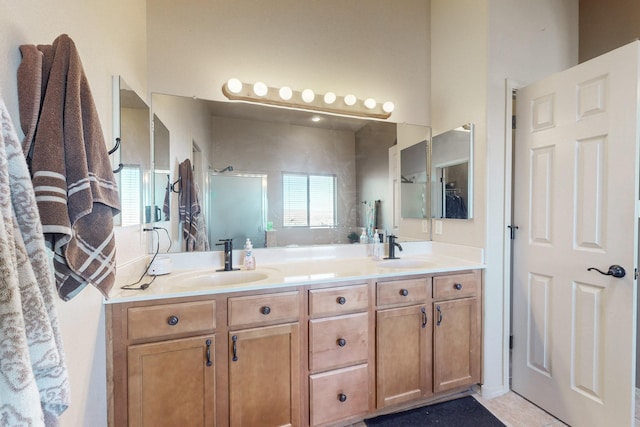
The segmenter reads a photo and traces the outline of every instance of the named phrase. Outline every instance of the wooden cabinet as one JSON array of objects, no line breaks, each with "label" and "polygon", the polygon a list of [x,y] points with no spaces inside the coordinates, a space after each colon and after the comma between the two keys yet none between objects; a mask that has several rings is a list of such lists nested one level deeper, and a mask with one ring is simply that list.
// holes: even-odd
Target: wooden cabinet
[{"label": "wooden cabinet", "polygon": [[481,333],[480,276],[478,272],[434,277],[434,299],[433,306],[434,328],[434,392],[438,393],[468,385],[479,383],[481,379]]},{"label": "wooden cabinet", "polygon": [[404,280],[377,283],[378,309],[376,313],[376,349],[377,361],[376,370],[377,374],[376,381],[377,407],[380,408],[426,397],[432,394],[432,376],[431,372],[432,348],[431,342],[432,334],[428,287],[431,278]]},{"label": "wooden cabinet", "polygon": [[[229,425],[233,427],[238,426],[297,426],[301,424],[301,395],[300,376],[301,372],[299,327],[298,320],[300,307],[298,291],[261,295],[252,295],[229,298],[228,303],[229,334],[228,376],[229,398]],[[255,326],[248,329],[234,329],[238,326]]]},{"label": "wooden cabinet", "polygon": [[404,275],[377,280],[356,281],[189,297],[108,304],[106,309],[107,321],[109,426],[178,425],[201,426],[306,426],[323,427],[356,424],[366,418],[447,397],[481,381],[482,276],[480,270],[428,275]]},{"label": "wooden cabinet", "polygon": [[216,345],[216,299],[183,302],[168,301],[114,304],[107,306],[108,383],[110,388],[109,415],[109,424],[113,426],[181,425],[202,426],[215,425]]},{"label": "wooden cabinet", "polygon": [[369,286],[365,284],[357,284],[347,287],[313,289],[309,291],[309,313],[311,317],[309,321],[309,404],[310,408],[309,423],[313,426],[328,425],[360,415],[366,414],[369,409],[369,312]]},{"label": "wooden cabinet", "polygon": [[215,424],[215,367],[213,360],[215,336],[211,335],[202,337],[172,340],[165,342],[133,345],[128,348],[128,398],[129,426],[152,426],[171,425],[210,426]]},{"label": "wooden cabinet", "polygon": [[229,382],[230,426],[300,426],[300,367],[299,328],[297,323],[288,324],[256,328],[229,332],[230,343]]}]

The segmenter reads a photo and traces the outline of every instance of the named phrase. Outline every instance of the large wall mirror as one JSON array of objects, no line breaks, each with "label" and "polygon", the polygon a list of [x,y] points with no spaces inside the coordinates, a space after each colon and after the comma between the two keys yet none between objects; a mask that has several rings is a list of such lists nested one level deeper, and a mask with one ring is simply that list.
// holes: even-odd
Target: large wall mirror
[{"label": "large wall mirror", "polygon": [[117,173],[115,175],[119,188],[121,207],[121,211],[114,219],[114,225],[127,226],[140,225],[143,221],[150,222],[148,213],[151,197],[149,189],[151,166],[151,155],[149,107],[135,91],[119,76],[114,76],[113,81],[114,128],[113,132],[114,138],[120,138],[120,148],[114,154],[115,161]]},{"label": "large wall mirror", "polygon": [[[199,229],[205,234],[211,250],[221,250],[219,239],[233,239],[234,247],[241,248],[246,238],[251,238],[255,247],[283,247],[349,243],[365,229],[369,232],[376,228],[392,233],[393,200],[389,183],[389,148],[397,143],[397,127],[395,123],[344,117],[237,102],[220,102],[154,93],[152,97],[153,114],[161,119],[170,136],[169,168],[161,171],[164,180],[177,181],[179,165],[189,158],[194,168],[194,180],[204,221]],[[172,191],[169,195],[170,220],[166,225],[172,238],[171,252],[186,250],[178,212],[179,194]]]},{"label": "large wall mirror", "polygon": [[432,140],[432,171],[431,175],[432,189],[432,218],[439,219],[471,219],[473,215],[473,152],[474,130],[473,124],[469,123],[434,136]]}]

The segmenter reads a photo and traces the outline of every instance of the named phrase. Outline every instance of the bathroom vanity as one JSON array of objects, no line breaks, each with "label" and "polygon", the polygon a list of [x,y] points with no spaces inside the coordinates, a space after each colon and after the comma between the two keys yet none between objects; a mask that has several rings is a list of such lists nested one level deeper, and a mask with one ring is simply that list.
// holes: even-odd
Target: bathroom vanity
[{"label": "bathroom vanity", "polygon": [[[258,270],[221,273],[209,269],[178,272],[156,278],[153,293],[122,293],[109,300],[106,306],[109,383],[109,425],[309,426],[346,425],[381,414],[456,395],[481,381],[482,266],[478,263],[444,257],[439,259],[404,258],[387,264],[369,259],[328,260],[270,265]],[[213,280],[226,273],[224,284]],[[239,282],[233,283],[236,272]]]}]

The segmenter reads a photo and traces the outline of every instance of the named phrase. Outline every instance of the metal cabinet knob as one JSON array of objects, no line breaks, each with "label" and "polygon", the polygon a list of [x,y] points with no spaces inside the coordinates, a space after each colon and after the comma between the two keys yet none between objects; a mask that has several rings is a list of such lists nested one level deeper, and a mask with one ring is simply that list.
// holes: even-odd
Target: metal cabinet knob
[{"label": "metal cabinet knob", "polygon": [[267,315],[270,314],[271,310],[269,306],[263,306],[260,311],[263,315]]},{"label": "metal cabinet knob", "polygon": [[463,288],[462,284],[458,283],[456,283],[455,282],[454,287],[457,290],[461,290]]},{"label": "metal cabinet knob", "polygon": [[337,344],[339,347],[343,347],[346,346],[346,340],[342,338],[341,338],[337,340]]},{"label": "metal cabinet knob", "polygon": [[338,299],[337,297],[337,303],[341,305],[344,305],[346,302],[346,298],[342,296],[341,295]]},{"label": "metal cabinet knob", "polygon": [[400,291],[400,295],[404,296],[408,296],[409,292],[407,289],[401,289]]},{"label": "metal cabinet knob", "polygon": [[177,316],[173,315],[169,317],[168,316],[167,322],[170,326],[174,326],[179,323],[179,319]]},{"label": "metal cabinet knob", "polygon": [[347,399],[347,398],[346,394],[342,393],[341,392],[338,396],[338,400],[341,402],[345,402]]}]

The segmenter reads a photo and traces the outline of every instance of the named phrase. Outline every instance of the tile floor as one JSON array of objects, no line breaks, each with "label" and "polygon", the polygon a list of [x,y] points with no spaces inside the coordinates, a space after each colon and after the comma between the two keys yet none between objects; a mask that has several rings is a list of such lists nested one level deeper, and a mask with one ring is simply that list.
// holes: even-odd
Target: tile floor
[{"label": "tile floor", "polygon": [[[544,427],[549,426],[558,427],[565,426],[565,424],[513,392],[510,392],[502,396],[489,400],[484,399],[478,394],[473,395],[476,399],[488,409],[508,427]],[[640,389],[636,389],[635,400],[635,427],[640,427]]]},{"label": "tile floor", "polygon": [[565,424],[546,412],[523,398],[514,392],[510,392],[506,394],[489,400],[483,398],[477,394],[472,395],[494,415],[508,427],[545,427],[550,426],[557,427],[566,426]]}]

